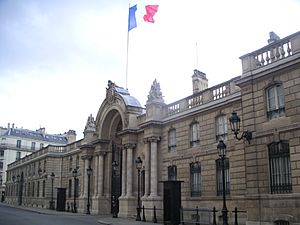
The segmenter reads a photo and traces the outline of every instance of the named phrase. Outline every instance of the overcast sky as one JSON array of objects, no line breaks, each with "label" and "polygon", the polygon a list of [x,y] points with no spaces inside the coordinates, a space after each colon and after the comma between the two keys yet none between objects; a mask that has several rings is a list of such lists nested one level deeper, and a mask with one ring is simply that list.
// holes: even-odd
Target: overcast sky
[{"label": "overcast sky", "polygon": [[83,137],[82,133],[88,116],[91,112],[95,117],[104,98],[108,80],[112,80],[119,86],[126,87],[126,60],[128,9],[130,5],[137,4],[137,17],[143,15],[143,5],[148,4],[159,4],[154,24],[139,22],[137,27],[129,32],[128,76],[127,87],[131,95],[135,96],[144,107],[152,83],[155,77],[160,84],[165,101],[168,104],[192,94],[192,84],[191,77],[195,68],[205,73],[209,81],[209,87],[228,80],[241,74],[241,64],[239,57],[266,45],[269,37],[269,32],[273,31],[282,38],[300,30],[300,0],[294,0],[184,0],[148,0],[132,1],[116,0],[110,1],[94,0],[0,0],[0,126],[6,127],[8,123],[15,123],[15,126],[33,130],[44,127],[47,133],[63,133],[71,129],[76,130],[79,139]]}]

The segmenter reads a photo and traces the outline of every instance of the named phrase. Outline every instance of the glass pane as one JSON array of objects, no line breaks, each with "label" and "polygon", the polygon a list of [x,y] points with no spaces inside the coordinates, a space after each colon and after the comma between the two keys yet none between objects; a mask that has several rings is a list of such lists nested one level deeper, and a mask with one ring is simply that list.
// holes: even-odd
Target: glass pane
[{"label": "glass pane", "polygon": [[276,109],[275,93],[275,87],[273,87],[269,89],[268,92],[268,98],[269,110],[273,110]]}]

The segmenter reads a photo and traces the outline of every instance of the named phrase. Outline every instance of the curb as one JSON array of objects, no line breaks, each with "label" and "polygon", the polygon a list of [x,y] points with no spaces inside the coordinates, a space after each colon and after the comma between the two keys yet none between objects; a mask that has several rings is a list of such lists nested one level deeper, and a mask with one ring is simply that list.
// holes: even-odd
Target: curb
[{"label": "curb", "polygon": [[100,224],[107,225],[112,225],[112,223],[106,222],[102,220],[101,220],[96,221]]}]

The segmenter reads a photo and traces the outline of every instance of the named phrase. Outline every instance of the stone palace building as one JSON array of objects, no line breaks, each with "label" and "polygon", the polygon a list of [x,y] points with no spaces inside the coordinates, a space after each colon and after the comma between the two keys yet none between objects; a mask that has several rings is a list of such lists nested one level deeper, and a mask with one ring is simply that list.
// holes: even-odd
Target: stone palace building
[{"label": "stone palace building", "polygon": [[[151,86],[145,108],[126,90],[109,81],[106,90],[106,97],[103,101],[96,117],[89,116],[85,128],[83,139],[66,145],[58,146],[48,146],[9,165],[7,170],[6,191],[6,203],[36,207],[42,207],[98,214],[112,214],[122,217],[135,217],[139,190],[141,194],[141,204],[147,209],[153,208],[162,209],[164,194],[162,180],[181,180],[181,204],[183,208],[217,209],[217,222],[221,222],[222,197],[223,189],[221,164],[217,148],[220,139],[226,143],[225,174],[225,188],[229,220],[231,225],[234,217],[232,212],[236,206],[240,212],[238,216],[240,224],[257,225],[300,225],[300,62],[300,31],[287,37],[280,39],[276,36],[271,35],[267,46],[240,57],[242,64],[242,75],[207,89],[207,75],[195,69],[192,76],[193,94],[170,104],[165,104],[159,83],[155,80]],[[140,175],[141,185],[138,187],[138,171],[136,167],[136,160],[139,156],[143,162]],[[240,129],[233,132],[231,128],[232,116],[240,123]],[[157,217],[162,218],[162,210],[157,210]],[[154,211],[146,210],[146,216],[151,215]],[[18,176],[22,177],[18,182],[13,178]]]}]

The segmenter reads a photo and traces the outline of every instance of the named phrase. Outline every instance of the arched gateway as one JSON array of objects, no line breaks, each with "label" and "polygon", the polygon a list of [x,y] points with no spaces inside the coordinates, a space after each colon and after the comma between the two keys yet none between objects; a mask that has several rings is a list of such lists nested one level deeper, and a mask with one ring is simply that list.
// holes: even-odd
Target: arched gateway
[{"label": "arched gateway", "polygon": [[[128,91],[116,85],[112,82],[108,80],[108,86],[106,90],[106,98],[101,105],[95,121],[92,116],[89,117],[84,134],[84,143],[81,147],[83,154],[82,159],[84,159],[84,168],[92,168],[93,172],[91,184],[92,195],[90,200],[91,202],[91,212],[97,214],[107,214],[111,213],[114,215],[120,214],[122,216],[131,216],[135,214],[135,197],[133,197],[133,178],[135,171],[134,160],[137,154],[137,123],[137,117],[143,113],[143,109],[137,99],[131,96]],[[87,193],[84,189],[81,204],[83,208],[87,205]],[[85,185],[88,181],[88,177],[82,179]]]}]

